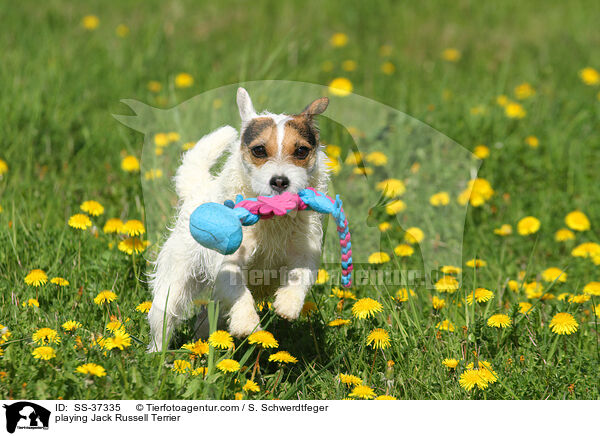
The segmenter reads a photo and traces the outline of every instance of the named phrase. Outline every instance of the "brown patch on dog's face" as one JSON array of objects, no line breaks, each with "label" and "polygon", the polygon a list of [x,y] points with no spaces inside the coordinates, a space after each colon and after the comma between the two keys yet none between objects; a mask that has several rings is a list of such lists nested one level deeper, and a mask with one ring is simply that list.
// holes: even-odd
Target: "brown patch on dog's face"
[{"label": "brown patch on dog's face", "polygon": [[278,150],[277,137],[277,128],[272,118],[266,117],[258,117],[249,122],[244,131],[241,138],[241,147],[243,158],[247,161],[258,167],[262,166],[270,158],[277,155]]},{"label": "brown patch on dog's face", "polygon": [[284,137],[282,143],[282,157],[297,166],[305,168],[310,168],[315,164],[317,147],[319,143],[319,133],[312,121],[312,117],[303,114],[292,117],[284,126]]}]

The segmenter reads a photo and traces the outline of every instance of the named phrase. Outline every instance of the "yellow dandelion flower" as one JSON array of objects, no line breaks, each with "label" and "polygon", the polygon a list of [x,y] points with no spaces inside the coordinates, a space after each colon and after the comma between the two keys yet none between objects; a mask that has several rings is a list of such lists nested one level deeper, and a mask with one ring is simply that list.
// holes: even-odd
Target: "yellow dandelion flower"
[{"label": "yellow dandelion flower", "polygon": [[75,371],[78,373],[87,374],[92,375],[98,377],[102,377],[106,376],[106,372],[104,368],[100,365],[93,363],[89,363],[78,366]]},{"label": "yellow dandelion flower", "polygon": [[459,282],[452,276],[444,276],[438,280],[434,285],[435,289],[440,292],[455,293],[459,288]]},{"label": "yellow dandelion flower", "polygon": [[136,306],[135,310],[142,313],[148,313],[152,306],[152,302],[150,301],[145,301]]},{"label": "yellow dandelion flower", "polygon": [[85,212],[89,214],[89,215],[96,216],[102,215],[104,212],[104,208],[99,202],[92,200],[91,200],[83,202],[80,206],[80,209]]},{"label": "yellow dandelion flower", "polygon": [[371,346],[375,349],[385,349],[389,347],[390,343],[389,334],[385,330],[380,328],[377,328],[372,330],[369,334],[367,338],[367,345]]},{"label": "yellow dandelion flower", "polygon": [[6,173],[8,172],[8,164],[2,159],[0,159],[0,178]]},{"label": "yellow dandelion flower", "polygon": [[446,301],[436,296],[433,296],[432,299],[432,305],[435,310],[440,310],[446,306]]},{"label": "yellow dandelion flower", "polygon": [[530,135],[525,138],[525,142],[529,147],[533,148],[537,148],[539,145],[539,140],[536,136]]},{"label": "yellow dandelion flower", "polygon": [[462,268],[450,265],[444,265],[446,266],[442,266],[441,271],[442,273],[447,274],[461,274],[462,272]]},{"label": "yellow dandelion flower", "polygon": [[260,390],[260,388],[257,383],[251,380],[249,380],[248,379],[242,388],[245,392],[259,392]]},{"label": "yellow dandelion flower", "polygon": [[219,370],[225,373],[234,372],[238,371],[239,370],[241,366],[238,361],[231,359],[222,359],[216,366]]},{"label": "yellow dandelion flower", "polygon": [[397,398],[393,396],[385,395],[380,395],[373,399],[376,400],[397,400]]},{"label": "yellow dandelion flower", "polygon": [[356,296],[350,291],[345,289],[341,289],[339,288],[336,287],[332,288],[332,296],[334,296],[340,299],[351,299],[356,300]]},{"label": "yellow dandelion flower", "polygon": [[201,356],[205,354],[208,354],[209,350],[209,343],[207,342],[202,341],[202,339],[200,339],[195,342],[188,343],[183,345],[181,348],[185,349],[189,351],[193,354],[199,356]]},{"label": "yellow dandelion flower", "polygon": [[120,321],[115,317],[111,317],[111,321],[106,325],[106,329],[112,332],[121,328],[124,327],[122,322]]},{"label": "yellow dandelion flower", "polygon": [[473,304],[473,299],[479,303],[486,302],[490,300],[494,297],[494,293],[488,289],[482,288],[476,288],[472,293],[467,296],[466,300],[469,305]]},{"label": "yellow dandelion flower", "polygon": [[483,390],[488,387],[488,382],[484,378],[480,370],[478,369],[468,369],[462,373],[459,380],[459,384],[464,390],[471,391],[475,387]]},{"label": "yellow dandelion flower", "polygon": [[349,79],[341,77],[333,79],[330,83],[328,87],[329,93],[336,96],[343,97],[348,95],[352,93],[353,87],[352,83]]},{"label": "yellow dandelion flower", "polygon": [[180,73],[176,75],[175,80],[175,87],[178,88],[186,88],[191,87],[194,83],[194,79],[190,74],[186,73]]},{"label": "yellow dandelion flower", "polygon": [[523,218],[518,222],[517,228],[519,234],[524,236],[526,235],[535,234],[539,229],[541,224],[539,220],[532,216],[528,216]]},{"label": "yellow dandelion flower", "polygon": [[363,163],[363,154],[360,152],[353,152],[348,154],[345,160],[345,163],[349,165],[355,165],[353,166],[359,165]]},{"label": "yellow dandelion flower", "polygon": [[388,157],[384,153],[379,151],[375,151],[370,153],[366,155],[365,160],[370,163],[376,166],[382,166],[388,163]]},{"label": "yellow dandelion flower", "polygon": [[341,47],[345,46],[348,42],[348,35],[344,33],[340,32],[333,34],[330,39],[330,44],[334,47]]},{"label": "yellow dandelion flower", "polygon": [[124,157],[121,162],[121,169],[127,172],[139,172],[140,170],[140,165],[139,161],[135,156],[129,155],[125,157]]},{"label": "yellow dandelion flower", "polygon": [[99,25],[100,21],[98,17],[95,15],[87,15],[82,18],[81,25],[87,30],[92,30],[96,29]]},{"label": "yellow dandelion flower", "polygon": [[477,178],[469,181],[466,189],[462,191],[458,198],[459,205],[466,205],[468,201],[472,206],[477,207],[481,206],[493,196],[494,192],[488,180],[481,178]]},{"label": "yellow dandelion flower", "polygon": [[494,229],[494,234],[502,236],[507,236],[512,234],[513,230],[511,225],[508,224],[504,224],[499,228]]},{"label": "yellow dandelion flower", "polygon": [[383,308],[382,304],[375,300],[368,297],[357,300],[352,307],[353,316],[359,319],[365,319],[375,315],[377,313],[382,312]]},{"label": "yellow dandelion flower", "polygon": [[482,160],[487,158],[490,154],[490,151],[488,147],[484,145],[480,144],[475,147],[473,153],[476,157]]},{"label": "yellow dandelion flower", "polygon": [[576,332],[578,329],[578,324],[574,317],[570,314],[565,312],[561,312],[556,314],[552,319],[549,325],[553,333],[561,335],[569,335]]},{"label": "yellow dandelion flower", "polygon": [[382,63],[380,68],[383,74],[390,75],[394,74],[395,70],[396,72],[396,68],[395,66],[392,62],[388,61]]},{"label": "yellow dandelion flower", "polygon": [[338,174],[341,170],[342,167],[340,161],[336,158],[326,157],[325,162],[326,167],[327,165],[327,169],[331,171],[334,175]]},{"label": "yellow dandelion flower", "polygon": [[455,327],[453,323],[446,319],[446,320],[443,321],[436,324],[436,328],[439,330],[441,330],[453,332],[455,329]]},{"label": "yellow dandelion flower", "polygon": [[108,234],[113,233],[121,233],[123,228],[123,223],[121,219],[116,218],[112,218],[108,220],[107,221],[103,228],[103,232]]},{"label": "yellow dandelion flower", "polygon": [[206,375],[207,369],[207,367],[199,367],[195,369],[194,368],[191,372],[191,375],[195,376],[202,375],[202,376]]},{"label": "yellow dandelion flower", "polygon": [[473,268],[478,268],[485,267],[487,266],[487,262],[485,260],[476,258],[474,258],[466,262],[466,266]]},{"label": "yellow dandelion flower", "polygon": [[404,302],[408,301],[409,293],[410,295],[411,296],[415,296],[414,290],[405,288],[400,288],[396,293],[395,297],[393,297],[396,301],[400,302]]},{"label": "yellow dandelion flower", "polygon": [[390,257],[387,253],[383,252],[375,252],[370,255],[368,259],[368,262],[372,264],[381,264],[386,263],[390,261]]},{"label": "yellow dandelion flower", "polygon": [[[478,369],[482,378],[488,383],[491,384],[495,383],[498,379],[497,378],[497,374],[493,371],[491,363],[487,361],[483,360],[478,360]],[[471,370],[475,368],[473,363],[469,363],[466,367],[467,370]]]},{"label": "yellow dandelion flower", "polygon": [[32,353],[33,357],[37,359],[44,360],[49,360],[56,357],[56,355],[55,351],[52,347],[48,346],[42,346],[35,348]]},{"label": "yellow dandelion flower", "polygon": [[496,97],[496,102],[498,105],[503,107],[507,105],[509,101],[508,97],[505,95],[500,95]]},{"label": "yellow dandelion flower", "polygon": [[405,230],[404,239],[407,243],[411,244],[415,244],[419,243],[423,240],[425,235],[423,231],[420,228],[416,227],[411,227]]},{"label": "yellow dandelion flower", "polygon": [[32,340],[37,343],[41,345],[45,344],[56,343],[57,344],[61,342],[61,340],[56,330],[49,328],[45,327],[37,330],[32,336]]},{"label": "yellow dandelion flower", "polygon": [[391,216],[397,214],[402,211],[406,209],[406,205],[402,200],[398,199],[389,203],[385,206],[385,210],[387,214]]},{"label": "yellow dandelion flower", "polygon": [[149,241],[144,241],[134,237],[130,237],[123,240],[119,242],[118,247],[119,251],[123,252],[131,256],[134,253],[138,254],[144,252],[149,245]]},{"label": "yellow dandelion flower", "polygon": [[285,363],[297,363],[298,360],[288,352],[286,351],[281,351],[274,353],[269,356],[268,361],[272,362]]},{"label": "yellow dandelion flower", "polygon": [[333,327],[337,327],[350,324],[351,321],[346,319],[336,319],[334,320],[329,322],[328,325],[328,326]]},{"label": "yellow dandelion flower", "polygon": [[399,244],[394,248],[394,252],[397,256],[402,257],[409,257],[414,253],[414,249],[411,245],[405,244]]},{"label": "yellow dandelion flower", "polygon": [[382,181],[376,184],[376,189],[382,192],[384,196],[388,198],[392,198],[403,195],[405,193],[406,189],[404,182],[402,180],[391,178]]},{"label": "yellow dandelion flower", "polygon": [[216,348],[225,349],[231,348],[233,345],[233,339],[231,335],[227,332],[222,330],[217,330],[209,336],[208,341],[210,345]]},{"label": "yellow dandelion flower", "polygon": [[514,292],[518,292],[520,287],[519,283],[515,280],[509,280],[507,284],[508,288],[512,291]]},{"label": "yellow dandelion flower", "polygon": [[560,228],[555,234],[555,240],[558,242],[562,242],[575,239],[575,235],[571,230],[564,228]]},{"label": "yellow dandelion flower", "polygon": [[569,213],[565,218],[565,222],[570,229],[577,231],[585,231],[590,229],[590,222],[587,216],[583,212],[576,210]]},{"label": "yellow dandelion flower", "polygon": [[600,282],[596,281],[592,281],[585,285],[582,291],[586,294],[594,296],[600,296]]},{"label": "yellow dandelion flower", "polygon": [[255,332],[248,336],[248,344],[257,344],[264,348],[276,348],[279,346],[278,342],[270,332],[264,330],[260,330]]},{"label": "yellow dandelion flower", "polygon": [[182,145],[182,149],[185,151],[190,150],[196,145],[196,142],[192,141],[188,142],[187,142]]},{"label": "yellow dandelion flower", "polygon": [[138,220],[134,219],[135,220],[130,220],[125,223],[122,228],[121,231],[122,234],[126,234],[130,236],[137,236],[141,235],[145,233],[145,228],[142,222]]},{"label": "yellow dandelion flower", "polygon": [[105,346],[108,350],[113,350],[111,349],[117,348],[123,350],[131,345],[132,340],[129,334],[125,332],[126,331],[122,328],[113,331],[114,336],[106,339]]},{"label": "yellow dandelion flower", "polygon": [[519,312],[523,314],[526,314],[530,312],[532,307],[532,304],[528,302],[519,302]]},{"label": "yellow dandelion flower", "polygon": [[305,302],[301,310],[301,315],[306,316],[311,316],[309,315],[318,311],[318,309],[315,303],[311,301],[306,301],[308,302]]},{"label": "yellow dandelion flower", "polygon": [[488,318],[487,325],[491,327],[504,328],[508,327],[511,325],[512,321],[510,317],[504,314],[496,314]]},{"label": "yellow dandelion flower", "polygon": [[586,242],[577,246],[572,250],[571,255],[575,257],[581,257],[585,258],[589,257],[593,258],[600,255],[600,244],[592,242]]},{"label": "yellow dandelion flower", "polygon": [[87,215],[78,213],[79,214],[75,214],[69,218],[68,223],[69,226],[76,229],[85,230],[93,225],[90,219]]},{"label": "yellow dandelion flower", "polygon": [[341,147],[336,145],[328,144],[325,148],[325,152],[328,157],[333,158],[340,158],[341,156],[341,151],[342,151]]},{"label": "yellow dandelion flower", "polygon": [[542,279],[547,282],[552,282],[556,281],[565,283],[567,279],[567,274],[559,268],[554,267],[550,267],[542,272]]},{"label": "yellow dandelion flower", "polygon": [[109,290],[105,290],[98,293],[98,294],[94,299],[94,303],[98,305],[102,305],[104,303],[111,303],[111,302],[116,300],[117,299],[117,295],[113,292]]},{"label": "yellow dandelion flower", "polygon": [[521,104],[514,102],[509,102],[505,107],[505,114],[508,118],[515,119],[521,119],[525,117],[527,113],[526,111]]},{"label": "yellow dandelion flower", "polygon": [[591,86],[596,85],[600,83],[600,73],[595,69],[591,67],[586,67],[579,71],[579,75],[584,84]]},{"label": "yellow dandelion flower", "polygon": [[381,232],[385,232],[391,229],[392,227],[392,225],[388,222],[383,222],[379,224],[378,227]]},{"label": "yellow dandelion flower", "polygon": [[514,92],[515,95],[517,99],[522,100],[527,99],[533,96],[536,92],[534,88],[529,84],[529,83],[525,82],[515,87]]},{"label": "yellow dandelion flower", "polygon": [[358,385],[353,388],[353,389],[349,396],[364,399],[373,399],[375,396],[373,389],[365,385]]},{"label": "yellow dandelion flower", "polygon": [[542,296],[543,292],[543,288],[542,284],[536,281],[531,282],[522,284],[524,289],[525,289],[526,297],[530,299],[540,298]]},{"label": "yellow dandelion flower", "polygon": [[324,284],[328,281],[330,277],[327,271],[323,269],[319,269],[317,273],[317,277],[315,283],[316,284]]},{"label": "yellow dandelion flower", "polygon": [[433,206],[443,206],[448,205],[450,201],[450,197],[448,192],[444,191],[442,191],[432,195],[429,200],[430,204]]},{"label": "yellow dandelion flower", "polygon": [[30,307],[38,307],[39,309],[39,302],[37,299],[31,298],[26,301],[22,303],[23,307],[27,306]]},{"label": "yellow dandelion flower", "polygon": [[43,270],[39,269],[32,269],[27,275],[24,279],[25,283],[32,286],[37,287],[41,286],[46,284],[48,278],[46,274]]},{"label": "yellow dandelion flower", "polygon": [[457,62],[461,57],[461,53],[458,49],[454,48],[448,48],[444,50],[443,50],[441,55],[444,60],[450,62]]},{"label": "yellow dandelion flower", "polygon": [[446,358],[442,361],[442,365],[443,365],[450,369],[455,369],[457,366],[459,362],[457,359],[451,358]]},{"label": "yellow dandelion flower", "polygon": [[342,69],[345,71],[352,72],[350,71],[355,71],[357,67],[357,62],[353,60],[346,60],[342,62]]},{"label": "yellow dandelion flower", "polygon": [[50,280],[50,281],[52,284],[56,284],[57,286],[64,287],[69,286],[69,281],[61,277],[55,277]]},{"label": "yellow dandelion flower", "polygon": [[191,364],[190,362],[185,360],[178,359],[173,361],[173,368],[170,370],[179,374],[183,374],[187,372],[191,369]]},{"label": "yellow dandelion flower", "polygon": [[356,386],[357,385],[361,385],[362,383],[362,379],[356,376],[349,374],[341,373],[337,375],[340,381],[340,382],[349,386],[352,385]]},{"label": "yellow dandelion flower", "polygon": [[69,320],[62,324],[62,327],[65,331],[70,332],[71,332],[81,327],[82,325],[81,323],[76,321],[70,320]]}]

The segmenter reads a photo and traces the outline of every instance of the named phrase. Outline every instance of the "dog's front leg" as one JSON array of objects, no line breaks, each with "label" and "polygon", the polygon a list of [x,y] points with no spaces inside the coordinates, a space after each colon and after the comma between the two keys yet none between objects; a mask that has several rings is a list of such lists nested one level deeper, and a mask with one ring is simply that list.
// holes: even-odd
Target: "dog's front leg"
[{"label": "dog's front leg", "polygon": [[228,323],[229,332],[234,336],[239,338],[247,336],[255,330],[260,330],[260,319],[256,311],[254,304],[254,300],[244,281],[242,270],[235,256],[225,260],[217,275],[215,283],[215,299],[220,302],[220,312],[226,316]]},{"label": "dog's front leg", "polygon": [[307,292],[309,291],[316,277],[317,265],[309,262],[302,262],[302,266],[292,267],[286,275],[284,285],[276,291],[275,295],[274,308],[277,314],[282,317],[289,320],[293,320],[297,319],[302,309]]}]

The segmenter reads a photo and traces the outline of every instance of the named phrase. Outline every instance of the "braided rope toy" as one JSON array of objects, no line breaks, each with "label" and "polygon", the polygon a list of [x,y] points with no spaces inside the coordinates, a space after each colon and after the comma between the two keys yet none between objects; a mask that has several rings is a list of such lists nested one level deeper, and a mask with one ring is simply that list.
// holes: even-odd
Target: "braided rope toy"
[{"label": "braided rope toy", "polygon": [[241,245],[243,237],[242,226],[248,226],[256,224],[260,219],[269,219],[275,216],[283,216],[294,210],[311,210],[325,214],[331,214],[336,223],[341,249],[341,257],[342,273],[341,282],[343,287],[350,287],[352,282],[351,275],[353,268],[352,260],[351,237],[349,230],[348,222],[342,207],[342,202],[338,195],[334,200],[330,197],[312,188],[306,188],[297,194],[285,192],[279,195],[245,199],[240,195],[236,196],[236,201],[228,200],[223,204],[215,203],[205,203],[197,207],[190,217],[190,231],[194,239],[202,245],[225,255],[233,254]]}]

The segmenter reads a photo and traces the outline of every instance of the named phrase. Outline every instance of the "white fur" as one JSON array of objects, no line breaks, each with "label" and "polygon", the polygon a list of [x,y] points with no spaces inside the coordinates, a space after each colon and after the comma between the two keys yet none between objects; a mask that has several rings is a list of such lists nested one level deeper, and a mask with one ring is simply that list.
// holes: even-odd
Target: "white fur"
[{"label": "white fur", "polygon": [[[277,314],[289,320],[298,318],[306,294],[314,282],[321,254],[322,225],[320,216],[314,212],[304,211],[260,221],[256,225],[245,227],[243,243],[235,254],[224,256],[197,243],[190,234],[189,217],[196,207],[205,202],[223,203],[225,199],[234,199],[238,193],[246,197],[275,194],[269,186],[269,181],[273,175],[286,175],[290,180],[290,192],[297,192],[309,185],[325,193],[328,181],[323,151],[319,148],[315,165],[307,170],[283,161],[280,156],[258,168],[243,163],[238,132],[230,126],[225,126],[204,137],[186,153],[174,179],[179,202],[176,221],[167,240],[160,250],[150,282],[154,298],[151,310],[148,315],[151,331],[150,351],[159,351],[170,336],[177,323],[191,316],[192,300],[203,290],[212,290],[214,299],[220,301],[220,320],[226,321],[230,333],[237,337],[243,337],[260,328],[259,319],[254,306],[254,297],[262,298],[274,294],[275,300],[273,305]],[[243,128],[253,118],[257,116],[247,92],[240,87],[237,99]],[[253,286],[244,274],[244,269],[277,272],[270,285]],[[212,176],[209,170],[226,150],[231,153],[218,177]],[[278,125],[287,121],[287,116],[264,113],[259,116],[272,116]],[[207,321],[200,324],[201,336],[208,335]]]}]

